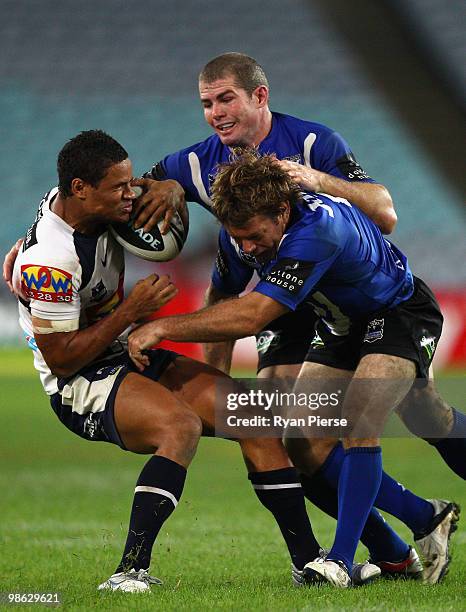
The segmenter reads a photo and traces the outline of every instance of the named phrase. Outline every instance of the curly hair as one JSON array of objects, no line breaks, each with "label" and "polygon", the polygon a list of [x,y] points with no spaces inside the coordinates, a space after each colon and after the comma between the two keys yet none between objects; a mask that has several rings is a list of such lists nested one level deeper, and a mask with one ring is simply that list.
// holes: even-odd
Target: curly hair
[{"label": "curly hair", "polygon": [[101,130],[89,130],[80,133],[66,143],[58,154],[57,165],[60,195],[65,198],[72,196],[71,185],[73,178],[79,178],[96,188],[105,176],[110,166],[128,159],[128,153],[116,140]]},{"label": "curly hair", "polygon": [[275,219],[281,212],[284,201],[294,206],[301,196],[301,188],[293,182],[288,173],[279,166],[275,157],[270,155],[260,156],[255,150],[246,150],[241,152],[237,152],[228,163],[220,164],[214,181],[211,188],[211,197],[213,205],[213,211],[221,223],[235,227],[244,227],[253,216],[260,215]]},{"label": "curly hair", "polygon": [[264,86],[268,87],[268,81],[262,66],[254,59],[244,54],[230,51],[214,58],[205,65],[199,76],[199,81],[207,83],[211,83],[227,76],[233,76],[236,84],[250,95],[257,87]]}]

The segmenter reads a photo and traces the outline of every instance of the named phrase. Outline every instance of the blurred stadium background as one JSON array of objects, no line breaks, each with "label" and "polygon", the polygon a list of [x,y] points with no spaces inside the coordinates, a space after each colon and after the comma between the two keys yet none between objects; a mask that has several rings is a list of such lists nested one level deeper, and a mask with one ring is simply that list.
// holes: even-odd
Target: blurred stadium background
[{"label": "blurred stadium background", "polygon": [[[435,289],[446,315],[445,331],[437,357],[437,366],[466,366],[466,278],[464,136],[466,81],[464,24],[466,20],[466,6],[459,0],[390,0],[345,2],[340,0],[233,0],[222,4],[201,0],[166,3],[159,0],[1,0],[3,18],[0,27],[0,130],[2,143],[2,223],[0,227],[0,251],[2,255],[29,227],[42,194],[56,182],[55,158],[63,143],[82,129],[103,128],[125,144],[138,175],[166,154],[210,135],[197,96],[197,74],[207,60],[224,51],[237,50],[250,54],[263,65],[271,82],[271,108],[324,123],[339,131],[351,145],[358,160],[369,174],[390,188],[400,219],[393,239],[408,254],[413,269]],[[178,310],[194,309],[201,303],[216,245],[217,223],[197,205],[191,205],[191,233],[183,254],[168,266],[181,290],[176,306]],[[0,345],[21,345],[14,300],[3,283],[0,289]],[[254,352],[247,340],[238,347],[235,359],[240,366],[254,366]],[[148,264],[129,257],[129,283],[153,270]]]}]

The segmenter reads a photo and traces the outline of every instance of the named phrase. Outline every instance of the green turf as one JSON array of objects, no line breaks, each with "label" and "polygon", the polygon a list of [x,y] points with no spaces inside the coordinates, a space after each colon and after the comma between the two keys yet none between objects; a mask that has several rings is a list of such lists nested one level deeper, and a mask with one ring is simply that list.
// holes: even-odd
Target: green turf
[{"label": "green turf", "polygon": [[[431,587],[410,583],[384,581],[364,588],[340,591],[326,587],[302,590],[291,587],[288,557],[274,522],[258,503],[248,484],[238,448],[232,443],[219,440],[203,440],[190,470],[184,495],[176,511],[164,527],[155,547],[152,572],[164,580],[163,588],[154,587],[151,595],[100,594],[95,591],[96,584],[109,576],[119,558],[124,540],[133,487],[144,458],[125,453],[113,446],[82,441],[65,429],[54,416],[33,371],[30,353],[3,351],[0,355],[0,461],[0,496],[2,509],[0,527],[0,591],[60,591],[65,609],[146,610],[309,610],[313,609],[336,610],[465,610],[466,558],[466,533],[461,525],[453,540],[454,562],[443,584]],[[419,440],[386,440],[384,444],[385,468],[423,496],[455,499],[466,508],[465,483],[450,473],[431,447]],[[317,534],[323,545],[331,544],[335,523],[314,509],[310,509]],[[393,520],[403,537],[410,538],[407,528]],[[449,379],[445,378],[441,383],[448,397]],[[366,552],[361,547],[357,558],[363,560]]]}]

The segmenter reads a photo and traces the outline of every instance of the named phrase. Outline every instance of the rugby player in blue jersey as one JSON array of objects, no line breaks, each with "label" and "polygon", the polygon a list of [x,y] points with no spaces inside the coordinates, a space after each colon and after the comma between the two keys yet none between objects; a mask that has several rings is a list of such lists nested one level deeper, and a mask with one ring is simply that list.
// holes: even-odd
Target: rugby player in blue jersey
[{"label": "rugby player in blue jersey", "polygon": [[[373,504],[403,519],[409,514],[416,541],[427,561],[424,579],[432,584],[442,578],[449,565],[448,538],[457,521],[459,509],[454,503],[436,501],[432,503],[415,496],[383,473],[379,443],[380,429],[361,427],[361,423],[381,423],[409,391],[416,377],[427,382],[433,351],[426,351],[423,342],[427,336],[435,347],[440,336],[443,319],[434,297],[422,281],[413,277],[405,256],[384,238],[377,226],[347,200],[301,190],[273,156],[262,157],[250,152],[221,167],[212,186],[213,210],[224,227],[220,233],[219,259],[213,273],[213,284],[225,295],[236,296],[244,290],[255,271],[261,279],[252,292],[240,298],[227,300],[192,314],[163,318],[138,328],[129,338],[129,354],[142,372],[149,362],[143,351],[164,339],[175,341],[220,342],[253,335],[273,320],[308,303],[318,316],[316,326],[321,342],[318,351],[310,344],[298,379],[352,378],[345,396],[343,411],[354,427],[331,453],[329,470],[338,473],[338,520],[335,541],[328,555],[306,565],[304,578],[311,582],[327,581],[339,587],[350,586],[350,574],[357,544]],[[304,467],[316,441],[289,438],[288,449],[295,465]],[[390,382],[389,392],[380,392],[380,380]],[[374,384],[356,384],[361,379]],[[433,541],[441,545],[433,552]]]}]

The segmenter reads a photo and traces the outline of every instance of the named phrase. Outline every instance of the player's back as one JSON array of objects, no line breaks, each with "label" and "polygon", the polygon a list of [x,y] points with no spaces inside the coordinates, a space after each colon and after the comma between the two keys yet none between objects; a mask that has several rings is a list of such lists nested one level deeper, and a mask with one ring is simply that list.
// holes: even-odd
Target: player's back
[{"label": "player's back", "polygon": [[303,202],[298,205],[298,221],[288,229],[288,234],[280,249],[282,258],[287,252],[288,242],[297,241],[303,258],[319,261],[320,269],[320,276],[316,275],[314,289],[325,294],[333,303],[337,304],[348,314],[354,316],[376,310],[383,307],[389,307],[407,298],[412,290],[412,276],[406,257],[399,249],[384,238],[379,229],[361,210],[344,199],[322,194],[304,193]]}]

